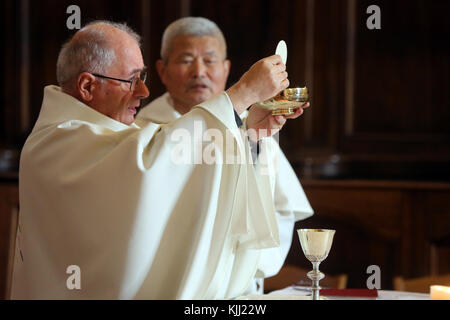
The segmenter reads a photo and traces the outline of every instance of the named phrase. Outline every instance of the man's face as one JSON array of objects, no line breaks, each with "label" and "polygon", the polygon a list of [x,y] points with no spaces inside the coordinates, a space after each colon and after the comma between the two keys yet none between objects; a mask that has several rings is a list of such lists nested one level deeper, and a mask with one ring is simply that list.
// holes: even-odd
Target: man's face
[{"label": "man's face", "polygon": [[[149,93],[148,89],[144,83],[139,81],[133,91],[130,91],[130,83],[126,82],[121,82],[116,80],[104,79],[97,77],[96,80],[98,86],[93,99],[90,104],[91,107],[113,119],[128,125],[133,124],[136,110],[140,105],[140,100],[148,97]],[[131,80],[135,77],[140,75],[140,73],[145,68],[141,52],[137,42],[124,33],[115,38],[114,46],[116,57],[115,61],[111,67],[105,72],[104,76],[127,80]]]},{"label": "man's face", "polygon": [[175,105],[179,105],[185,107],[192,107],[202,102],[223,91],[224,91],[229,71],[230,63],[225,57],[224,49],[216,38],[209,36],[193,37],[195,36],[179,36],[174,39],[170,53],[166,64],[160,60],[157,65],[160,77],[167,90],[174,101]]}]

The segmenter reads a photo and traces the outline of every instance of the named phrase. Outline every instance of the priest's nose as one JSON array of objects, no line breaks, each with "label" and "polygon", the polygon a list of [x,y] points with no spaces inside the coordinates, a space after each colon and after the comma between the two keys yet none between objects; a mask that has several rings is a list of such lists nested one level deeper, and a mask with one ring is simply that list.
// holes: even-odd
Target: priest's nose
[{"label": "priest's nose", "polygon": [[140,99],[144,99],[148,97],[149,95],[149,90],[145,83],[143,81],[139,81],[139,83],[136,87],[134,93],[134,95],[140,98]]},{"label": "priest's nose", "polygon": [[192,65],[192,75],[196,78],[205,76],[205,74],[207,69],[204,63],[200,59],[196,59]]}]

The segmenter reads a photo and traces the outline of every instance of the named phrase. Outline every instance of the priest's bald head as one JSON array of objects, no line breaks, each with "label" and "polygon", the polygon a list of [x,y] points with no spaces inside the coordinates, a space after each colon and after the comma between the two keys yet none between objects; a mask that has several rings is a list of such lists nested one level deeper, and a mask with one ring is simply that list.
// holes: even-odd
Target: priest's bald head
[{"label": "priest's bald head", "polygon": [[63,91],[110,118],[129,125],[134,122],[135,111],[140,105],[140,100],[148,97],[149,91],[145,84],[146,73],[140,46],[140,37],[130,28],[126,25],[107,21],[97,21],[87,25],[76,33],[68,42],[64,44],[60,52],[57,63],[57,80]]},{"label": "priest's bald head", "polygon": [[197,17],[187,17],[175,21],[167,27],[163,34],[161,48],[161,59],[157,61],[156,67],[159,75],[174,103],[174,107],[179,113],[183,114],[187,112],[194,106],[225,90],[226,81],[229,73],[230,61],[226,59],[226,44],[225,39],[221,31],[215,23],[205,18]]}]

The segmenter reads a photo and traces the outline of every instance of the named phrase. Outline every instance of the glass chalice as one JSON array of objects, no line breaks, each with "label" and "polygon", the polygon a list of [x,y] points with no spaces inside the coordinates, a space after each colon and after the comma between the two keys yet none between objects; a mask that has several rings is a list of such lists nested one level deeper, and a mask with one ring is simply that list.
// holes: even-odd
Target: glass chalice
[{"label": "glass chalice", "polygon": [[302,249],[306,257],[313,265],[313,270],[307,273],[308,278],[312,280],[312,300],[320,300],[320,290],[319,281],[326,277],[323,273],[319,271],[319,264],[327,258],[332,245],[335,230],[321,229],[298,229],[297,231]]}]

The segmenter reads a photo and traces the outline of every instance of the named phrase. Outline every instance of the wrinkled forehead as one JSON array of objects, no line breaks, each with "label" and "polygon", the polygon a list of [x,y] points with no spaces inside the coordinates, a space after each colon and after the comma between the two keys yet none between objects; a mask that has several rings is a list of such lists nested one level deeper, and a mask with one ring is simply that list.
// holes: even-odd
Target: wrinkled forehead
[{"label": "wrinkled forehead", "polygon": [[169,53],[169,59],[182,55],[205,56],[216,56],[222,59],[225,59],[225,47],[217,37],[208,35],[202,36],[185,35],[181,35],[174,38],[171,45]]}]

